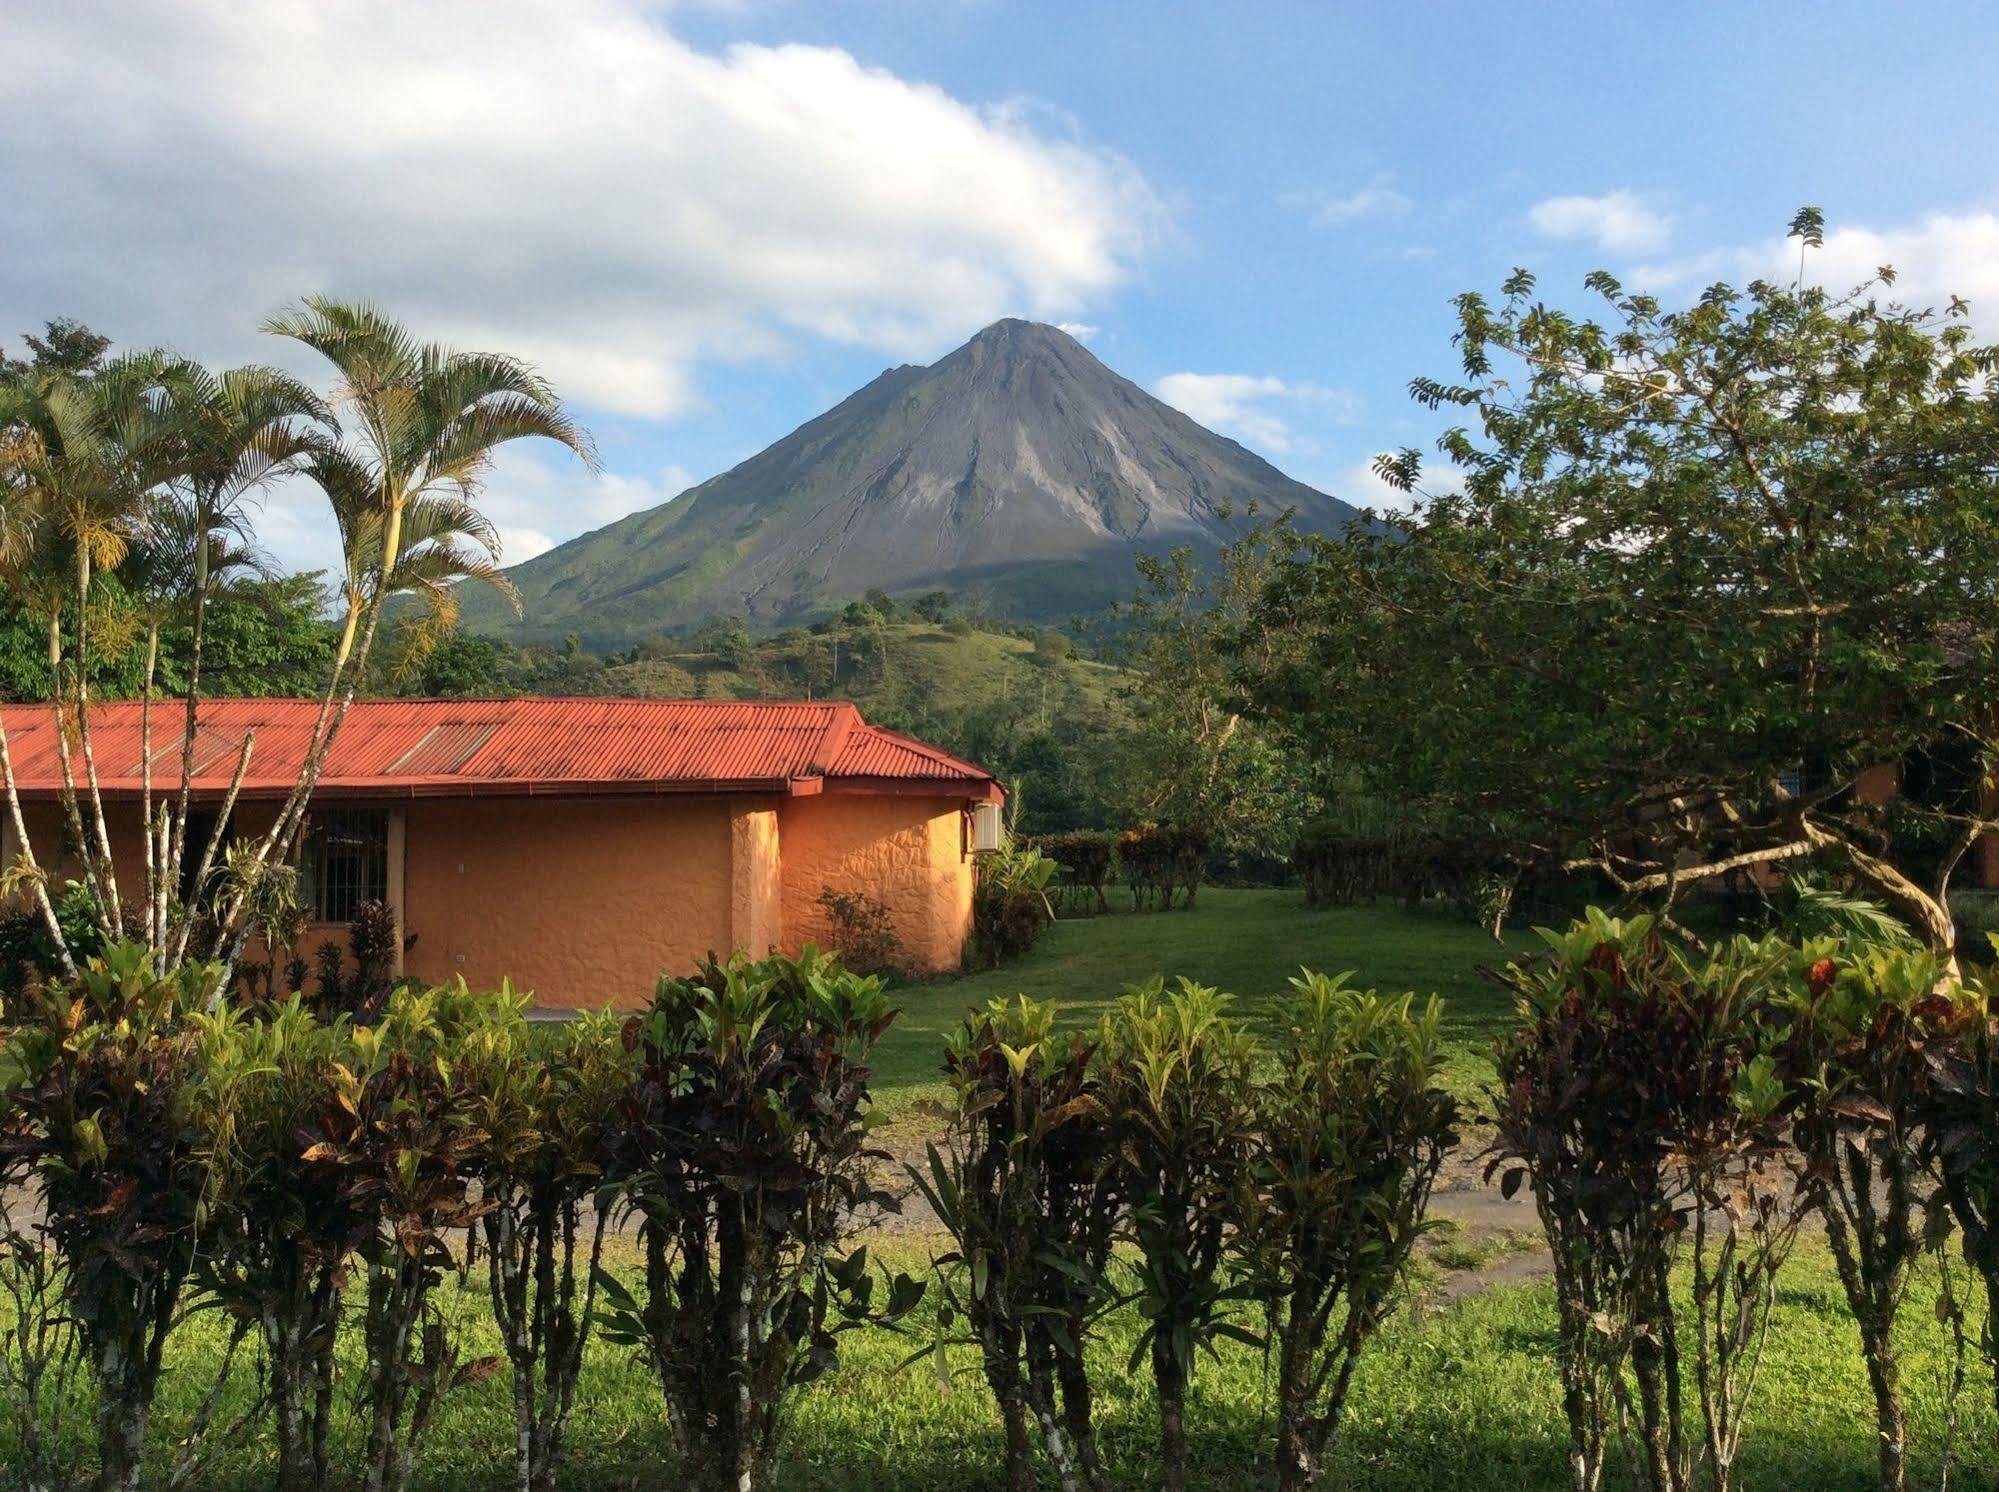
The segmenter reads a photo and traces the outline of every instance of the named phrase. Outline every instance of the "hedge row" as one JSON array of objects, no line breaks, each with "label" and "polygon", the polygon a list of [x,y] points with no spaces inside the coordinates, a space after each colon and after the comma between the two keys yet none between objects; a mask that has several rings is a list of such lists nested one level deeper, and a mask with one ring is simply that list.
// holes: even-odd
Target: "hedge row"
[{"label": "hedge row", "polygon": [[[356,1478],[371,1492],[405,1487],[448,1395],[498,1373],[513,1383],[518,1487],[556,1487],[590,1340],[628,1348],[655,1377],[681,1483],[700,1489],[770,1487],[798,1391],[837,1365],[846,1332],[933,1323],[912,1359],[971,1344],[1004,1427],[1009,1486],[1024,1491],[1049,1464],[1065,1486],[1101,1489],[1090,1346],[1110,1308],[1137,1303],[1166,1486],[1185,1483],[1185,1387],[1199,1354],[1229,1339],[1268,1351],[1275,1417],[1265,1463],[1279,1488],[1315,1486],[1337,1445],[1352,1370],[1394,1304],[1460,1115],[1438,1079],[1440,1009],[1305,973],[1267,1038],[1232,1017],[1227,995],[1186,981],[1130,986],[1094,1029],[1062,1031],[1053,1008],[1020,998],[971,1013],[946,1043],[940,1133],[911,1177],[951,1239],[929,1281],[881,1272],[853,1242],[868,1217],[898,1205],[892,1165],[868,1144],[869,1053],[895,1017],[880,984],[823,955],[710,963],[689,979],[663,979],[646,1012],[531,1027],[512,993],[398,989],[366,1026],[289,1000],[218,1005],[219,970],[194,964],[162,974],[142,947],[109,946],[76,982],[12,999],[0,1060],[0,1282],[11,1301],[1,1390],[20,1479],[38,1487],[76,1482],[60,1418],[69,1370],[91,1380],[99,1487],[136,1488],[143,1464],[188,1487],[232,1432],[266,1436],[285,1492],[346,1484],[328,1449],[336,1392],[366,1428]],[[1999,1026],[1989,994],[1873,922],[1801,941],[1743,938],[1696,956],[1664,943],[1650,923],[1591,914],[1507,973],[1520,1019],[1499,1050],[1488,1172],[1507,1195],[1530,1187],[1554,1258],[1569,1463],[1581,1489],[1621,1467],[1654,1492],[1731,1485],[1785,1264],[1810,1218],[1824,1222],[1873,1386],[1883,1489],[1902,1490],[1909,1456],[1895,1347],[1909,1271],[1951,1242],[1999,1299]],[[219,1395],[167,1446],[149,1418],[168,1338],[190,1311],[214,1305],[231,1325],[217,1383],[243,1348],[260,1363],[256,1422],[216,1424]],[[438,1287],[479,1257],[505,1352],[467,1361]],[[629,1219],[644,1263],[634,1284],[601,1268],[606,1230]],[[1961,1308],[1948,1296],[1941,1326],[1969,1347]],[[335,1342],[358,1329],[366,1351],[342,1358]]]}]

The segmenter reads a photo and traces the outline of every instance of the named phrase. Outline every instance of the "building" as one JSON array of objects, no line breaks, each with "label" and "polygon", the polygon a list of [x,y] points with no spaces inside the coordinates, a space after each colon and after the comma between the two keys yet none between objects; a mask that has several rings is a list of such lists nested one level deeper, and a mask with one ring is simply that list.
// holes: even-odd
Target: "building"
[{"label": "building", "polygon": [[[503,976],[547,1006],[632,1005],[649,996],[660,971],[686,972],[707,952],[787,950],[830,941],[823,891],[860,891],[886,904],[906,963],[923,972],[958,968],[971,920],[973,811],[1003,797],[991,773],[916,740],[867,723],[851,703],[520,698],[356,701],[345,718],[315,796],[299,865],[310,930],[300,951],[338,935],[360,902],[382,897],[395,909],[404,932],[404,972],[438,983],[460,975],[476,987],[497,987]],[[229,832],[252,835],[267,827],[299,774],[319,704],[305,699],[204,701],[196,737],[190,842],[212,830],[248,738],[251,754]],[[126,701],[92,706],[92,742],[121,886],[130,897],[143,885],[141,707]],[[3,711],[14,767],[36,856],[62,874],[62,815],[53,709],[19,704]],[[171,701],[151,711],[154,794],[178,790],[183,708]],[[7,864],[19,852],[9,825],[0,840]]]}]

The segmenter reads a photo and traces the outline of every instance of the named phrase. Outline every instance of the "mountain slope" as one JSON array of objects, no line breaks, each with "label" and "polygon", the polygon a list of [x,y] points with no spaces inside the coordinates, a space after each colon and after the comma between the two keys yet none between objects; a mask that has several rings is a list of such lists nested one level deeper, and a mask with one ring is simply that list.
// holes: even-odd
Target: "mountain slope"
[{"label": "mountain slope", "polygon": [[507,572],[522,594],[523,622],[486,598],[468,596],[464,626],[533,640],[575,633],[607,647],[728,613],[765,627],[824,612],[874,586],[896,594],[940,586],[998,614],[1029,619],[1059,618],[1130,596],[1137,552],[1222,542],[1235,526],[1219,514],[1255,502],[1266,515],[1294,508],[1301,528],[1334,531],[1354,514],[1349,506],[1291,479],[1234,442],[1212,433],[1107,368],[1068,335],[1046,325],[1012,320],[998,322],[931,367],[896,367],[751,459],[671,501],[570,541]]}]

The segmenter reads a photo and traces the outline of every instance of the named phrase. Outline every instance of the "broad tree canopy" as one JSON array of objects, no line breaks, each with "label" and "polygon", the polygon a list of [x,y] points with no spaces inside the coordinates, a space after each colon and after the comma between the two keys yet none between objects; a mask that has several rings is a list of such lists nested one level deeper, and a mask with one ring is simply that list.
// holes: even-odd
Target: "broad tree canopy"
[{"label": "broad tree canopy", "polygon": [[1918,309],[1896,302],[1892,268],[1845,294],[1811,284],[1809,252],[1823,232],[1811,208],[1792,224],[1802,255],[1796,283],[1714,287],[1676,311],[1597,272],[1585,283],[1602,301],[1594,320],[1541,302],[1532,274],[1515,272],[1496,305],[1474,292],[1457,299],[1462,381],[1415,380],[1419,402],[1468,416],[1438,441],[1454,480],[1428,484],[1416,451],[1382,459],[1382,475],[1420,500],[1383,530],[1306,543],[1266,588],[1260,621],[1267,650],[1243,679],[1256,702],[1394,801],[1510,839],[1524,856],[1594,867],[1627,892],[1665,900],[1699,880],[1817,854],[1837,860],[1948,953],[1950,876],[1994,817],[1984,782],[1999,751],[1999,401],[1992,348],[1976,342],[1965,303]]}]

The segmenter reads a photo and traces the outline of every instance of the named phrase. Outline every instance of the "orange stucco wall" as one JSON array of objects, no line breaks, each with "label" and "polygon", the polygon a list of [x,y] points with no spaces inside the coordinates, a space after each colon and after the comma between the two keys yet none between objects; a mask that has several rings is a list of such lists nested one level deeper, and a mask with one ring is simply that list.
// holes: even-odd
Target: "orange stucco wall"
[{"label": "orange stucco wall", "polygon": [[476,987],[494,987],[504,976],[545,1003],[568,1006],[631,1005],[649,997],[659,972],[688,973],[706,952],[728,952],[731,869],[729,813],[725,801],[706,797],[422,800],[408,804],[405,857],[405,923],[415,941],[405,956],[405,971],[435,983],[461,975]]},{"label": "orange stucco wall", "polygon": [[[410,939],[404,971],[434,983],[462,976],[476,988],[493,988],[505,977],[546,1005],[576,1008],[639,1004],[649,997],[659,972],[689,972],[704,954],[742,948],[756,955],[832,942],[818,898],[826,887],[861,891],[886,903],[908,964],[922,972],[957,968],[970,927],[972,872],[959,800],[907,796],[830,793],[800,798],[734,799],[715,796],[422,799],[391,804],[389,889]],[[125,895],[137,895],[144,879],[136,808],[113,805],[114,850]],[[27,818],[39,857],[62,875],[58,808],[31,804]],[[250,833],[268,824],[268,806],[245,805],[236,822]],[[345,929],[316,925],[297,950],[309,960],[315,944]]]},{"label": "orange stucco wall", "polygon": [[886,904],[905,959],[918,970],[958,968],[972,923],[972,867],[960,804],[936,799],[831,793],[820,796],[785,800],[780,810],[784,940],[789,951],[810,940],[824,946],[833,941],[819,897],[827,887],[861,890]]}]

